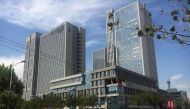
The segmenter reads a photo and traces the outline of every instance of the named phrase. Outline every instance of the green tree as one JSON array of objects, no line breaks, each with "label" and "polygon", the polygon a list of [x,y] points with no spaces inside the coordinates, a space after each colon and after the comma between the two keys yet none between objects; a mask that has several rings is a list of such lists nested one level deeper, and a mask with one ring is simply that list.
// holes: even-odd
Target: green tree
[{"label": "green tree", "polygon": [[132,102],[132,104],[140,106],[142,109],[143,107],[143,105],[149,105],[153,107],[154,109],[158,106],[163,102],[164,102],[164,100],[162,96],[155,92],[148,91],[146,92],[141,93],[143,94],[136,95],[133,97],[132,98],[131,104]]},{"label": "green tree", "polygon": [[[23,91],[23,87],[24,87],[21,81],[22,80],[19,80],[14,71],[15,70],[11,68],[13,67],[7,67],[3,64],[1,65],[0,66],[0,107],[3,109],[8,107],[8,105],[10,109],[17,109],[15,108],[19,107],[17,102],[19,102],[21,98]],[[11,73],[12,71],[12,86],[10,91],[9,89]]]},{"label": "green tree", "polygon": [[0,66],[0,92],[1,92],[5,90],[9,90],[10,81],[11,73],[12,71],[12,82],[11,91],[12,91],[16,94],[22,95],[24,86],[21,81],[21,79],[20,81],[14,71],[15,70],[11,68],[13,67],[5,67],[5,65],[3,64],[1,65]]},{"label": "green tree", "polygon": [[95,106],[98,99],[97,95],[93,94],[86,96],[87,98],[86,97],[87,102],[86,100],[87,104],[87,106],[90,106],[94,109],[94,105]]},{"label": "green tree", "polygon": [[184,109],[190,109],[190,103],[189,102],[185,102],[184,105]]},{"label": "green tree", "polygon": [[12,91],[4,90],[5,91],[1,92],[0,97],[0,108],[3,109],[10,107],[8,108],[13,109],[14,109],[20,96],[16,94]]},{"label": "green tree", "polygon": [[[157,13],[160,13],[161,16],[166,16],[166,18],[161,20],[167,21],[168,25],[160,24],[155,24],[153,21],[153,25],[144,25],[143,27],[139,27],[136,29],[139,29],[138,35],[141,36],[148,36],[152,37],[156,36],[158,40],[159,39],[162,39],[171,42],[176,42],[182,45],[190,45],[190,0],[168,0],[169,4],[173,7],[171,10],[166,10],[162,9],[158,12]],[[150,16],[155,13],[149,13]]]},{"label": "green tree", "polygon": [[43,97],[42,101],[43,105],[42,103],[43,107],[48,108],[53,108],[53,109],[57,108],[61,108],[63,105],[61,97],[54,95],[56,94],[50,93],[51,94],[43,95]]},{"label": "green tree", "polygon": [[79,94],[76,98],[76,104],[79,108],[80,109],[84,109],[85,104],[86,106],[85,101],[86,99],[84,98],[86,98],[84,94]]},{"label": "green tree", "polygon": [[41,97],[35,97],[33,98],[29,101],[23,101],[22,105],[22,109],[44,109],[42,108],[51,109],[62,109],[64,107],[63,104],[61,97],[54,95],[56,94],[51,93],[50,94],[44,95]]},{"label": "green tree", "polygon": [[77,105],[76,101],[77,103],[76,96],[74,95],[67,95],[64,99],[65,106],[69,107],[71,109],[76,109],[76,103]]}]

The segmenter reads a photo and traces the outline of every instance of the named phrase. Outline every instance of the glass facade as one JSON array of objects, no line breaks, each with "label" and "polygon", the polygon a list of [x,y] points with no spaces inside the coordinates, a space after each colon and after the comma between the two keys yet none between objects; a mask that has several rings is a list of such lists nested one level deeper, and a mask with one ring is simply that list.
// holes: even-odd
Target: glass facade
[{"label": "glass facade", "polygon": [[106,48],[98,50],[93,53],[93,69],[97,69],[101,68],[106,67]]},{"label": "glass facade", "polygon": [[136,2],[132,4],[119,10],[114,13],[114,18],[116,21],[119,20],[119,24],[115,29],[115,42],[117,59],[117,65],[118,65],[123,68],[142,74],[143,74],[142,54],[141,47],[141,40],[139,36],[138,38],[138,32],[137,27],[139,27],[139,23],[138,6],[138,2]]}]

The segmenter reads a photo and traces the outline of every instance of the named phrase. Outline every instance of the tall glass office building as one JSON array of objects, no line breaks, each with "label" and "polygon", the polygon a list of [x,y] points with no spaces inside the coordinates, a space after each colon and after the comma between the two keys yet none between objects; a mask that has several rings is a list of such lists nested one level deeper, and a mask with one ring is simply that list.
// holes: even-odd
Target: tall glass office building
[{"label": "tall glass office building", "polygon": [[136,3],[135,3],[130,6],[128,6],[116,11],[115,14],[115,19],[119,19],[119,23],[118,27],[115,28],[115,44],[117,52],[117,64],[122,67],[137,72],[141,74],[143,74],[142,61],[142,59],[141,43],[140,39],[141,40],[138,36],[137,29],[135,28],[139,27],[139,23],[138,8],[137,9],[138,4]]},{"label": "tall glass office building", "polygon": [[[115,60],[116,61],[112,63],[114,64],[115,63],[116,65],[121,67],[135,72],[152,78],[157,80],[157,73],[155,57],[154,45],[153,38],[147,37],[139,37],[138,35],[138,31],[137,27],[140,28],[146,25],[151,25],[151,19],[149,15],[149,12],[138,2],[140,1],[137,1],[133,3],[116,11],[112,10],[108,10],[107,15],[107,40],[108,50],[107,55],[109,56],[113,56],[111,57],[112,59],[111,60]],[[108,64],[110,60],[110,59],[109,57],[108,60]],[[114,52],[115,50],[115,54],[113,54]]]}]

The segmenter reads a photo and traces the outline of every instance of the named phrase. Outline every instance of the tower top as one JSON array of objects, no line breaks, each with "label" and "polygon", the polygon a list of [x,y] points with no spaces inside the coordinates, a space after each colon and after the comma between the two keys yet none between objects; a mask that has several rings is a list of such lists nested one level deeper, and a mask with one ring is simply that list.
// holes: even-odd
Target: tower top
[{"label": "tower top", "polygon": [[169,90],[171,87],[170,88],[171,82],[170,80],[167,81],[168,87]]}]

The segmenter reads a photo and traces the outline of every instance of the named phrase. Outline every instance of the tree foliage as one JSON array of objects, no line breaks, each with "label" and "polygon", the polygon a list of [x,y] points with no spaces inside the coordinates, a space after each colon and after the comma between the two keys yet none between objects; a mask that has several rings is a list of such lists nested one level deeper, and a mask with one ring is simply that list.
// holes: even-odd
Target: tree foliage
[{"label": "tree foliage", "polygon": [[154,107],[155,108],[161,104],[161,103],[165,102],[165,101],[162,96],[155,92],[149,91],[147,92],[143,92],[142,94],[136,95],[133,97],[132,98],[131,104],[137,105],[143,107],[143,105],[149,105]]},{"label": "tree foliage", "polygon": [[59,109],[63,108],[63,103],[61,97],[57,96],[52,93],[49,94],[45,95],[44,95],[41,97],[34,97],[29,101],[23,101],[22,105],[22,109],[40,109],[44,108],[53,109]]},{"label": "tree foliage", "polygon": [[41,97],[35,97],[33,98],[29,101],[23,101],[22,104],[22,108],[20,109],[40,109],[44,108],[51,109],[62,109],[64,107],[69,107],[71,109],[76,109],[77,105],[79,108],[80,109],[84,109],[84,107],[91,107],[93,108],[96,104],[96,102],[98,98],[97,96],[93,94],[91,95],[77,94],[79,95],[69,95],[71,94],[64,96],[66,97],[56,96],[55,94],[51,93],[50,94],[44,95]]},{"label": "tree foliage", "polygon": [[[159,19],[165,21],[169,24],[167,25],[161,24],[155,24],[153,21],[153,25],[146,25],[142,27],[138,28],[140,27],[136,28],[139,30],[138,33],[139,36],[148,36],[152,37],[156,36],[158,40],[159,39],[163,39],[166,40],[170,42],[176,42],[182,45],[190,45],[190,1],[188,0],[168,0],[171,5],[173,6],[172,9],[173,10],[167,11],[169,10],[160,9],[160,12],[159,12],[161,16],[167,16],[167,17],[169,21],[168,21],[165,19]],[[169,28],[168,26],[169,25]]]},{"label": "tree foliage", "polygon": [[[18,105],[21,99],[21,98],[23,91],[23,87],[24,87],[21,81],[22,80],[19,80],[14,71],[15,70],[10,67],[6,67],[3,63],[1,66],[0,64],[0,109],[4,109],[8,107],[11,109],[15,109],[17,108],[19,109],[19,105]],[[12,73],[12,86],[10,91],[9,89],[10,83],[11,71]]]}]

